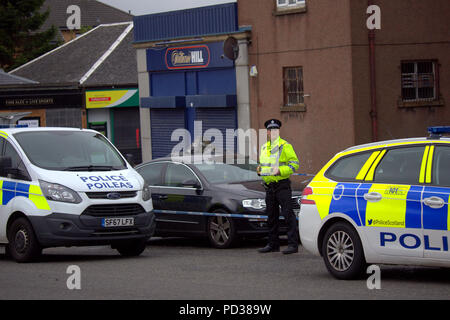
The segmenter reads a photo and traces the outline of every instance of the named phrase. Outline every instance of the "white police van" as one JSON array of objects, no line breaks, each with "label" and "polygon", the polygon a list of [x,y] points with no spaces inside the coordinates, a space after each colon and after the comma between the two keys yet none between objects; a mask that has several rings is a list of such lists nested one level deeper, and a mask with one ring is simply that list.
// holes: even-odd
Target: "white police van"
[{"label": "white police van", "polygon": [[413,138],[378,142],[349,148],[335,155],[320,171],[303,191],[299,219],[299,230],[303,247],[314,254],[322,256],[329,273],[340,279],[349,279],[358,277],[365,269],[366,264],[399,264],[450,267],[450,139],[440,135],[450,133],[450,127],[431,127],[428,131],[432,134],[427,138]]},{"label": "white police van", "polygon": [[101,134],[93,130],[69,128],[47,128],[14,128],[0,129],[0,244],[6,244],[6,252],[19,262],[31,261],[37,259],[44,248],[66,246],[110,245],[125,256],[134,256],[142,253],[155,228],[153,209],[150,191],[143,179],[127,162],[116,148]]}]

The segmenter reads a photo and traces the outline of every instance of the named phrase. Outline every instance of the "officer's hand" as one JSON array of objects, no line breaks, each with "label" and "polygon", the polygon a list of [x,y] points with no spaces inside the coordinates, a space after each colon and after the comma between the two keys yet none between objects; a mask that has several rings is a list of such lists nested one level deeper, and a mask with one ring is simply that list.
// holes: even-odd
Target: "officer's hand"
[{"label": "officer's hand", "polygon": [[281,174],[279,168],[280,167],[276,167],[272,168],[272,174],[273,176],[277,176]]},{"label": "officer's hand", "polygon": [[257,174],[260,175],[261,173],[261,165],[258,165],[258,166],[256,170]]}]

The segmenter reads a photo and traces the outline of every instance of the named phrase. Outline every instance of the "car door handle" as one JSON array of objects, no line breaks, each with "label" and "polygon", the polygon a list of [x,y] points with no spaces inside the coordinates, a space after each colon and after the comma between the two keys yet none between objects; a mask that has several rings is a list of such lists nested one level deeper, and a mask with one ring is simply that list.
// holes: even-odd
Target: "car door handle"
[{"label": "car door handle", "polygon": [[160,200],[167,200],[168,198],[168,196],[166,195],[159,195],[158,198]]},{"label": "car door handle", "polygon": [[380,193],[376,192],[369,192],[371,193],[367,193],[363,196],[366,201],[375,202],[377,202],[381,200],[382,199],[382,195]]},{"label": "car door handle", "polygon": [[443,207],[445,204],[444,200],[439,197],[433,196],[432,197],[426,198],[423,200],[424,204],[430,207],[435,209],[439,209]]}]

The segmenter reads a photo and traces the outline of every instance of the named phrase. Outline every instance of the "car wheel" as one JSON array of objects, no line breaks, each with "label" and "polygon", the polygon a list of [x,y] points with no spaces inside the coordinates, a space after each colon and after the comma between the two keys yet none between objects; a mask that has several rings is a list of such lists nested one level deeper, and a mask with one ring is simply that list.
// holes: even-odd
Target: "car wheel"
[{"label": "car wheel", "polygon": [[128,257],[139,256],[146,249],[147,241],[145,240],[133,240],[135,241],[131,241],[119,244],[118,245],[114,247],[119,253],[121,256]]},{"label": "car wheel", "polygon": [[332,225],[326,232],[322,245],[322,253],[325,264],[329,272],[336,278],[345,280],[358,278],[363,274],[366,264],[366,263],[362,246],[360,239],[355,229],[347,223],[339,222]]},{"label": "car wheel", "polygon": [[8,231],[8,238],[9,242],[8,246],[7,251],[15,261],[20,262],[29,262],[34,261],[40,256],[42,252],[42,248],[38,242],[33,229],[30,223],[27,219],[23,218],[17,218],[12,224]]},{"label": "car wheel", "polygon": [[[234,221],[230,217],[220,216],[213,216],[208,218],[207,223],[207,230],[208,238],[212,246],[216,248],[228,248],[235,244],[237,239]],[[219,209],[214,211],[214,213],[228,213],[224,210]]]}]

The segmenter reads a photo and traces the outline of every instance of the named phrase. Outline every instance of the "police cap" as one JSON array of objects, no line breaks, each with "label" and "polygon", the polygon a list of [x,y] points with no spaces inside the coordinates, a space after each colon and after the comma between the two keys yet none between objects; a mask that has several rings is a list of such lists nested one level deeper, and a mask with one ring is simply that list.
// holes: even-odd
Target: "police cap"
[{"label": "police cap", "polygon": [[273,129],[280,129],[282,124],[280,123],[282,122],[276,119],[270,119],[264,123],[264,125],[268,130]]}]

